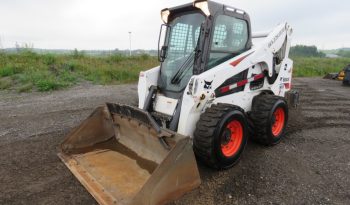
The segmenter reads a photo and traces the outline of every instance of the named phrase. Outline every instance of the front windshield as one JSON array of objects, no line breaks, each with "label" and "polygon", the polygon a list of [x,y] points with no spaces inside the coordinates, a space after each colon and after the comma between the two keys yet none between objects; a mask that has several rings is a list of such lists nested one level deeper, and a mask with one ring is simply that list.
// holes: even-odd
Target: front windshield
[{"label": "front windshield", "polygon": [[192,14],[187,14],[177,17],[173,21],[169,23],[168,36],[168,53],[166,58],[161,66],[161,73],[159,87],[167,91],[177,92],[182,91],[186,86],[193,73],[193,67],[195,52],[196,45],[199,37],[201,24],[205,21],[205,17],[199,13],[190,13]]}]

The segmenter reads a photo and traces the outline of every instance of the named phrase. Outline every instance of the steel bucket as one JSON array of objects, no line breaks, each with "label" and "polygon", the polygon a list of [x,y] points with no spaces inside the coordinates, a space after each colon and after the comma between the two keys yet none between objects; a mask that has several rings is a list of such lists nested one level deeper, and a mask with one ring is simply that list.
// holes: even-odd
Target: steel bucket
[{"label": "steel bucket", "polygon": [[75,176],[100,204],[164,204],[179,197],[200,185],[200,178],[192,147],[192,142],[190,138],[159,127],[152,117],[146,112],[130,106],[106,103],[107,105],[96,109],[82,124],[70,132],[61,145],[58,155]]}]

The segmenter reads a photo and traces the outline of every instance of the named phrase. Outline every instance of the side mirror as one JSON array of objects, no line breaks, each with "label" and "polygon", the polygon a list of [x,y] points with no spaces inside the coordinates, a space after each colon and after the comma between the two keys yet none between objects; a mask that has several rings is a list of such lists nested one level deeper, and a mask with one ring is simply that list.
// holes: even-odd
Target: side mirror
[{"label": "side mirror", "polygon": [[159,60],[160,62],[164,62],[165,58],[166,60],[167,54],[168,46],[162,46],[162,47],[159,54]]},{"label": "side mirror", "polygon": [[[168,51],[168,34],[170,33],[170,29],[171,27],[165,24],[164,24],[162,25],[161,26],[159,35],[158,46],[158,58],[159,62],[164,62],[165,58],[166,59]],[[168,29],[169,27],[169,31]]]}]

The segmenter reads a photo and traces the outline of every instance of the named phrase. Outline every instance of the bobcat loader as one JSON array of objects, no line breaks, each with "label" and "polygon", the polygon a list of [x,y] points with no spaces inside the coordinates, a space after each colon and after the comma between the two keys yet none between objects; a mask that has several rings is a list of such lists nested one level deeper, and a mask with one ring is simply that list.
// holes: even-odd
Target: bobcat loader
[{"label": "bobcat loader", "polygon": [[[116,103],[110,103],[98,108],[79,126],[70,132],[60,146],[59,156],[70,170],[100,204],[164,204],[201,185],[196,159],[215,169],[229,169],[238,162],[243,152],[249,136],[265,145],[276,145],[285,134],[289,109],[297,105],[298,93],[291,91],[293,62],[288,57],[291,42],[292,28],[288,23],[281,23],[269,33],[252,34],[249,15],[243,10],[210,1],[202,0],[161,11],[162,25],[159,39],[159,56],[160,66],[140,73],[138,85],[139,107],[135,107]],[[252,42],[259,39],[258,43]]]}]

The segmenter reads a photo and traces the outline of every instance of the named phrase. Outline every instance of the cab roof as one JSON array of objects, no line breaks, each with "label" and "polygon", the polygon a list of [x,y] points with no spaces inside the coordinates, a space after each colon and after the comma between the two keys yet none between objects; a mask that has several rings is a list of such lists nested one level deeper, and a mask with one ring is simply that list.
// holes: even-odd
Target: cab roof
[{"label": "cab roof", "polygon": [[[230,6],[212,1],[204,1],[208,3],[208,6],[210,13],[211,16],[215,16],[218,14],[226,13],[235,14],[235,15],[240,17],[241,18],[248,18],[249,20],[249,16],[248,13],[243,10]],[[182,5],[170,8],[169,7],[170,15],[170,19],[180,13],[184,13],[194,11],[201,11],[201,10],[195,7],[193,3],[188,3]],[[199,2],[198,1],[194,1],[197,2]],[[201,2],[203,2],[203,1],[199,1]]]}]

